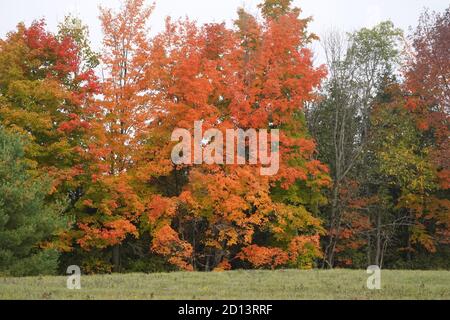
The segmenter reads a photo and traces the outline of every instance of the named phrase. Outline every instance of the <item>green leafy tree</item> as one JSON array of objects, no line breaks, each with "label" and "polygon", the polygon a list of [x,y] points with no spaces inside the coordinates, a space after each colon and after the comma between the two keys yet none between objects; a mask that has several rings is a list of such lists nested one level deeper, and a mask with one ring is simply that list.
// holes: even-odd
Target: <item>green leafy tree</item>
[{"label": "green leafy tree", "polygon": [[50,181],[45,178],[36,177],[24,157],[24,148],[20,138],[16,135],[9,133],[0,127],[0,256],[0,274],[19,276],[49,274],[53,274],[57,270],[58,252],[52,248],[48,241],[52,239],[66,225],[65,220],[60,216],[62,205],[57,205],[50,206],[45,203],[45,199],[51,186]]}]

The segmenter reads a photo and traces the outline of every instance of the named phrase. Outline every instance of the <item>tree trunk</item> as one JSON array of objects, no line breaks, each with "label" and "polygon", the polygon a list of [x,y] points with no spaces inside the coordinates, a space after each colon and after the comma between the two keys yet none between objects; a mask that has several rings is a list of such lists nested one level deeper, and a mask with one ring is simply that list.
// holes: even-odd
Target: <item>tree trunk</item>
[{"label": "tree trunk", "polygon": [[411,265],[412,257],[411,252],[412,252],[411,235],[410,227],[408,227],[408,231],[407,246],[407,260],[410,265]]},{"label": "tree trunk", "polygon": [[113,270],[116,274],[117,273],[121,272],[121,268],[120,249],[120,245],[117,245],[112,248],[112,256]]},{"label": "tree trunk", "polygon": [[337,232],[338,224],[338,216],[339,194],[339,185],[335,182],[333,189],[332,203],[331,214],[331,219],[329,231],[329,242],[325,250],[324,255],[324,259],[322,267],[325,268],[327,263],[329,268],[333,268],[334,250],[336,245],[335,240],[335,233]]},{"label": "tree trunk", "polygon": [[382,247],[381,230],[381,213],[377,213],[377,220],[376,227],[377,231],[376,248],[375,265],[380,266],[381,256]]},{"label": "tree trunk", "polygon": [[[412,227],[410,226],[408,226],[407,239],[407,260],[411,268],[412,256],[412,244],[411,239]],[[409,214],[411,218],[411,219],[413,222],[415,218],[414,216],[410,211]]]},{"label": "tree trunk", "polygon": [[381,259],[380,264],[380,268],[383,268],[384,256],[387,249],[388,243],[388,239],[385,239],[382,247]]},{"label": "tree trunk", "polygon": [[209,253],[206,257],[205,270],[205,272],[211,271],[208,269],[210,269],[209,264],[210,266],[210,256]]}]

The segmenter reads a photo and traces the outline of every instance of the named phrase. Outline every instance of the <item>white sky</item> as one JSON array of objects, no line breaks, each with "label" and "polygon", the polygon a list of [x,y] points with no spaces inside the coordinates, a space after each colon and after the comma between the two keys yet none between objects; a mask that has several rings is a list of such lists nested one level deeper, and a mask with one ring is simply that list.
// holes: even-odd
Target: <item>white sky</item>
[{"label": "white sky", "polygon": [[[310,31],[320,35],[332,27],[345,31],[351,31],[364,26],[372,26],[378,22],[389,19],[393,21],[395,25],[407,31],[410,26],[415,26],[420,13],[425,7],[438,11],[442,11],[449,6],[449,0],[294,0],[294,4],[302,8],[304,17],[313,15],[314,21],[310,27]],[[13,30],[19,21],[23,21],[28,24],[34,20],[45,17],[50,30],[56,30],[56,25],[67,13],[76,13],[90,28],[92,42],[95,48],[99,48],[102,36],[99,22],[97,18],[99,13],[98,6],[118,7],[120,0],[0,0],[0,37],[3,38],[8,31]],[[156,0],[156,9],[151,19],[152,33],[162,30],[166,15],[174,18],[187,16],[200,22],[229,22],[236,18],[237,7],[243,7],[253,14],[257,12],[256,6],[263,0]],[[149,4],[153,0],[147,0]]]}]

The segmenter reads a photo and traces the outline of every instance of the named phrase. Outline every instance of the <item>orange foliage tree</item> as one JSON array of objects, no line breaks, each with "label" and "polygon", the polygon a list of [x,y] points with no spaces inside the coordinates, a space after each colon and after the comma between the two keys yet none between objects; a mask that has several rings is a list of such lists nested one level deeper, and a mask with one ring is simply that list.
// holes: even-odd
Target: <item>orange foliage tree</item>
[{"label": "orange foliage tree", "polygon": [[[321,222],[314,214],[324,199],[319,191],[330,183],[327,168],[315,159],[315,145],[307,133],[302,110],[304,103],[315,98],[314,90],[325,75],[325,69],[313,67],[311,51],[305,46],[316,37],[308,34],[306,28],[309,20],[299,19],[300,9],[290,7],[290,1],[280,2],[282,10],[278,12],[268,1],[261,7],[264,18],[261,22],[241,9],[233,30],[222,24],[209,24],[199,27],[189,20],[174,22],[167,20],[166,30],[154,39],[150,57],[151,65],[148,73],[153,95],[154,117],[150,125],[148,142],[145,156],[148,164],[139,169],[139,177],[150,177],[149,182],[157,191],[143,218],[153,238],[152,250],[165,256],[180,268],[202,270],[226,269],[241,265],[243,260],[257,267],[274,267],[290,263],[294,266],[311,267],[315,259],[322,256],[318,239],[322,231]],[[175,166],[168,160],[174,145],[168,138],[175,127],[192,130],[195,121],[202,121],[204,131],[213,128],[223,131],[227,129],[281,129],[280,148],[281,161],[279,173],[273,177],[261,176],[258,165],[189,165]],[[169,250],[165,247],[168,242],[173,244]]]},{"label": "orange foliage tree", "polygon": [[418,224],[412,231],[412,240],[423,245],[431,252],[436,251],[439,244],[447,246],[450,242],[450,203],[449,199],[450,175],[450,145],[449,141],[450,87],[450,57],[448,53],[450,49],[450,6],[442,13],[431,13],[427,11],[423,13],[414,34],[410,38],[412,45],[405,68],[405,89],[407,96],[405,107],[413,116],[417,129],[421,131],[422,143],[428,155],[424,161],[431,170],[434,184],[433,190],[425,190],[417,197],[406,201],[416,216],[421,217],[428,222],[424,224]]},{"label": "orange foliage tree", "polygon": [[78,217],[77,243],[84,249],[89,250],[93,248],[100,249],[112,247],[112,258],[115,270],[120,271],[120,244],[129,236],[139,237],[137,223],[141,215],[145,210],[146,192],[136,181],[136,170],[143,145],[146,139],[148,123],[151,119],[151,109],[146,78],[146,73],[149,63],[150,43],[147,37],[147,22],[154,7],[145,7],[143,0],[132,0],[124,2],[120,12],[116,13],[109,9],[101,9],[101,19],[104,35],[103,41],[101,95],[97,100],[94,108],[89,109],[90,123],[90,136],[86,151],[86,160],[89,165],[86,187],[77,207]]}]

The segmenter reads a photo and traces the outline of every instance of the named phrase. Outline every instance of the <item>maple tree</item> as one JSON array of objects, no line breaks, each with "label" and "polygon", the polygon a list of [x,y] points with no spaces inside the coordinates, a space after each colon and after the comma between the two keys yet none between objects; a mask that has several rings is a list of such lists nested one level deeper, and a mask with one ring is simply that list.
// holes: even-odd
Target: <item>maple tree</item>
[{"label": "maple tree", "polygon": [[[162,198],[158,195],[153,200],[164,204],[152,205],[146,219],[154,236],[152,249],[163,254],[163,238],[170,237],[183,260],[171,258],[176,254],[172,251],[165,252],[177,265],[189,269],[227,269],[239,263],[236,258],[245,257],[254,262],[275,249],[284,257],[295,247],[292,263],[297,266],[297,258],[305,245],[296,245],[302,235],[302,242],[310,242],[313,248],[308,262],[298,266],[310,267],[314,259],[321,256],[317,237],[321,232],[320,221],[309,211],[325,200],[320,194],[321,189],[329,184],[326,167],[314,159],[314,142],[308,137],[302,114],[302,105],[315,97],[313,92],[325,74],[324,68],[315,69],[312,64],[312,54],[305,46],[315,37],[306,33],[307,20],[299,19],[300,10],[288,7],[278,14],[266,14],[262,22],[240,9],[235,29],[227,29],[224,24],[208,24],[200,28],[188,20],[176,22],[167,21],[166,31],[155,38],[151,60],[156,69],[149,73],[157,76],[154,104],[161,108],[151,126],[150,145],[147,151],[148,167],[157,171],[152,180],[157,185],[162,182],[173,184],[173,189]],[[215,127],[223,132],[227,129],[269,128],[282,130],[280,155],[282,163],[279,174],[272,178],[260,176],[257,165],[238,166],[222,165],[175,166],[167,162],[173,143],[161,141],[161,131],[168,135],[176,128],[192,129],[194,121],[202,121],[204,131]],[[260,246],[272,243],[282,248],[276,249]],[[264,233],[271,241],[257,241]],[[288,260],[279,258],[276,265],[287,264]],[[161,143],[156,146],[152,144],[155,139]],[[271,264],[255,262],[259,266]]]},{"label": "maple tree", "polygon": [[89,111],[90,120],[89,141],[86,147],[88,182],[76,206],[78,212],[77,223],[80,234],[75,241],[85,250],[112,248],[112,260],[115,271],[121,271],[120,244],[129,236],[138,237],[137,221],[145,209],[145,204],[134,176],[136,162],[146,136],[147,121],[151,120],[146,81],[146,69],[150,47],[147,37],[147,23],[153,8],[145,6],[143,0],[124,1],[120,12],[116,13],[109,9],[102,8],[100,17],[104,33],[103,48],[101,63],[103,77],[101,81],[101,96]]},{"label": "maple tree", "polygon": [[[412,47],[408,52],[408,59],[405,68],[405,90],[408,95],[405,107],[411,115],[417,129],[419,130],[425,155],[420,169],[428,171],[418,173],[419,181],[416,181],[416,188],[420,188],[421,192],[416,196],[411,195],[403,202],[417,218],[425,219],[426,223],[418,223],[411,230],[410,241],[421,244],[429,251],[435,252],[439,244],[448,244],[450,240],[449,221],[450,216],[449,187],[449,158],[450,153],[449,144],[449,114],[450,96],[449,69],[450,59],[448,52],[450,45],[450,7],[442,13],[430,13],[426,10],[422,15],[417,28],[411,37]],[[426,182],[432,179],[432,187]]]},{"label": "maple tree", "polygon": [[405,67],[406,89],[411,95],[408,100],[407,106],[416,116],[417,125],[421,130],[431,132],[432,139],[430,143],[434,144],[433,161],[438,170],[442,188],[448,190],[449,174],[448,168],[449,142],[448,136],[449,128],[449,108],[450,102],[449,65],[448,48],[449,50],[450,8],[441,14],[432,14],[427,11],[421,16],[419,24],[415,32],[411,37],[412,47],[409,48],[407,65]]},{"label": "maple tree", "polygon": [[36,21],[28,28],[19,23],[17,31],[9,33],[6,39],[0,42],[1,49],[0,64],[0,116],[3,126],[10,130],[27,136],[31,143],[27,144],[26,149],[28,158],[36,163],[43,172],[49,172],[55,180],[55,192],[57,184],[71,180],[78,175],[82,165],[82,158],[77,150],[82,146],[83,136],[89,126],[83,116],[84,110],[93,94],[99,91],[93,70],[89,68],[82,68],[79,48],[72,38],[63,34],[59,36],[46,31],[44,21]]}]

